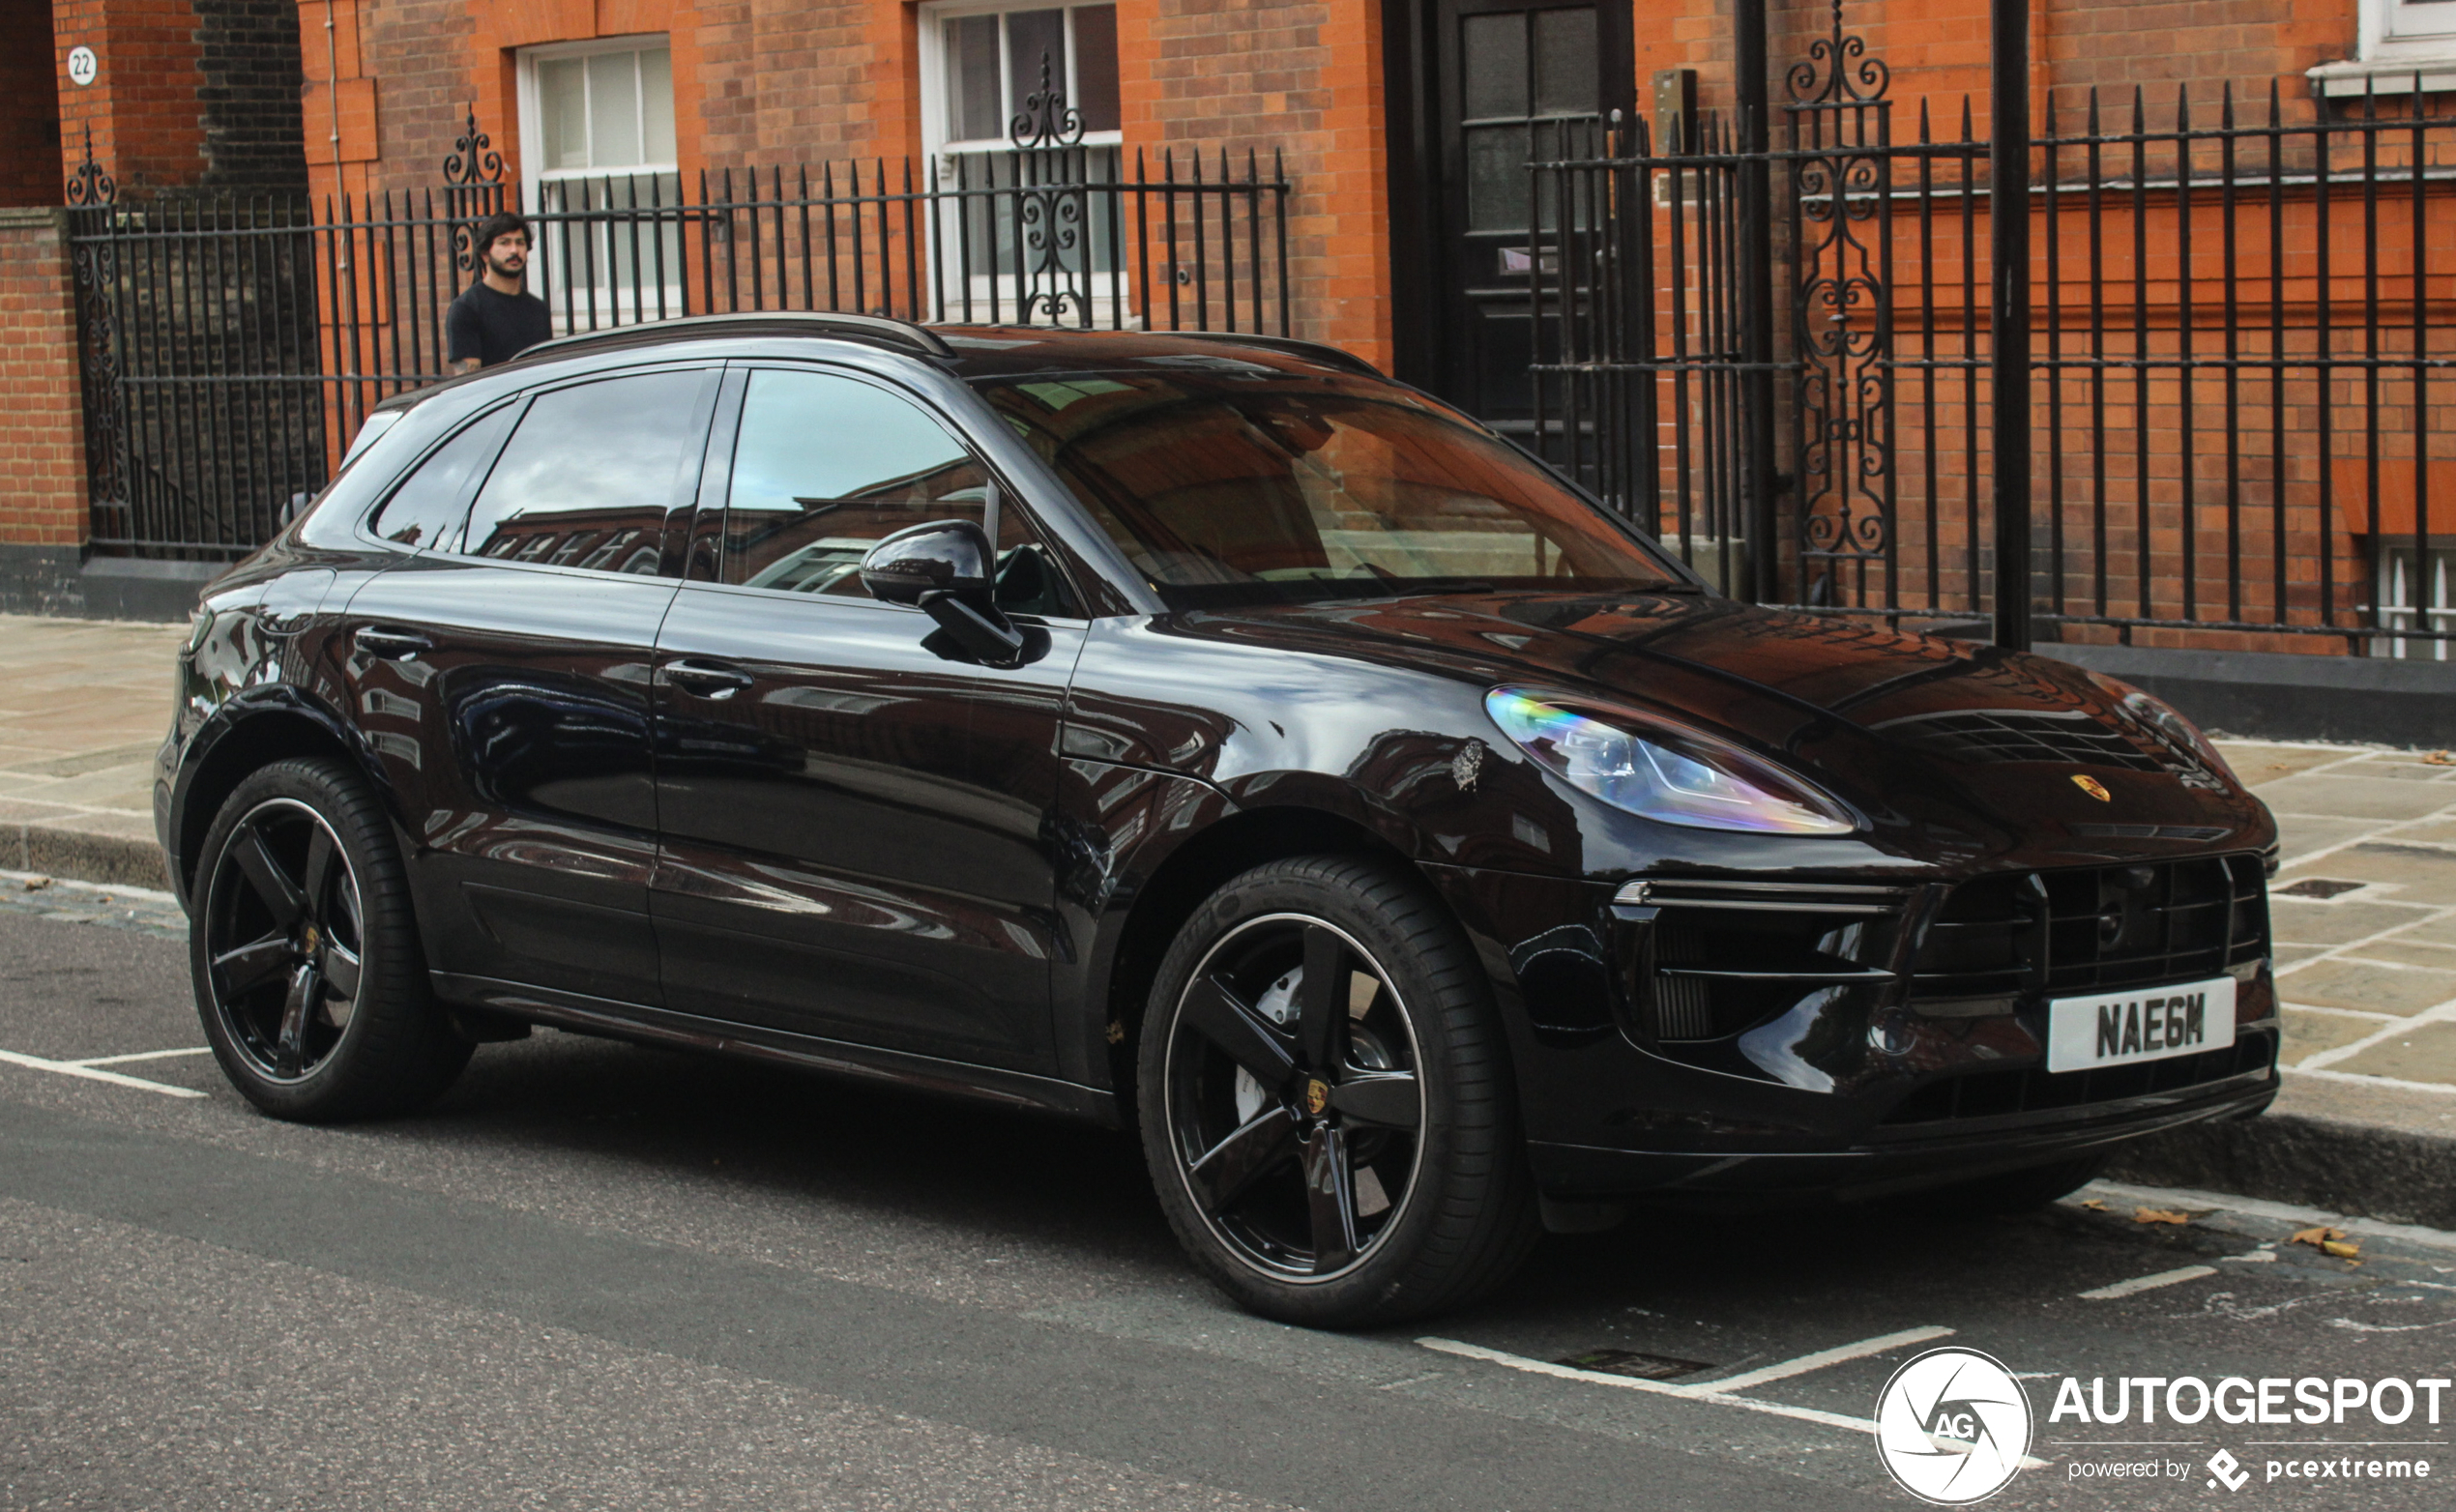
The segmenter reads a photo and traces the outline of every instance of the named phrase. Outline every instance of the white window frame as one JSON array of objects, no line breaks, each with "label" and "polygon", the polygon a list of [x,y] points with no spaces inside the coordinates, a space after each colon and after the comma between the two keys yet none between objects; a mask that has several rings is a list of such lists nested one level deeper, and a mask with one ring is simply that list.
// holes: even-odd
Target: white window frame
[{"label": "white window frame", "polygon": [[[1074,12],[1082,7],[1077,0],[940,0],[919,8],[918,60],[924,157],[935,166],[943,186],[954,185],[957,158],[1012,151],[1014,146],[1003,131],[996,138],[950,139],[945,22],[964,17],[1056,9],[1065,11],[1067,53],[1063,88],[1068,106],[1078,108],[1077,63],[1081,53],[1074,33]],[[974,315],[984,319],[992,304],[1010,316],[1024,291],[1012,274],[976,275],[971,278]],[[1021,98],[1009,98],[1014,80],[1005,27],[1001,27],[999,75],[1002,104],[998,120],[1007,125],[1025,107]],[[1123,130],[1085,131],[1080,144],[1088,149],[1111,151],[1122,165]],[[1104,327],[1116,324],[1103,273],[1093,299],[1094,322]],[[960,231],[952,203],[941,207],[942,246],[957,247]],[[942,305],[935,318],[951,321],[964,316],[950,291],[936,293]],[[1139,329],[1141,319],[1127,312],[1124,325]],[[941,281],[932,271],[931,289],[938,292]],[[1045,314],[1036,314],[1034,323],[1051,323]]]},{"label": "white window frame", "polygon": [[2441,0],[2416,5],[2408,0],[2360,0],[2360,57],[2366,61],[2388,61],[2398,58],[2456,60],[2456,0]]},{"label": "white window frame", "polygon": [[[573,170],[545,170],[541,166],[543,154],[542,112],[538,74],[540,64],[611,53],[635,53],[654,48],[667,52],[670,81],[672,50],[670,34],[654,33],[533,45],[516,53],[516,98],[521,149],[519,156],[523,205],[534,211],[541,207],[544,185],[617,176],[672,175],[679,186],[680,166],[678,160]],[[569,320],[589,321],[590,301],[574,296],[567,318],[563,270],[551,264],[562,238],[541,227],[531,261],[548,272],[555,297],[547,301],[555,332],[565,334]],[[631,289],[615,283],[595,309],[599,324],[625,324],[657,317],[660,306],[656,291],[642,286],[635,301]],[[669,316],[684,313],[685,275],[679,255],[668,257],[661,307]],[[637,119],[645,122],[645,100],[636,100]]]}]

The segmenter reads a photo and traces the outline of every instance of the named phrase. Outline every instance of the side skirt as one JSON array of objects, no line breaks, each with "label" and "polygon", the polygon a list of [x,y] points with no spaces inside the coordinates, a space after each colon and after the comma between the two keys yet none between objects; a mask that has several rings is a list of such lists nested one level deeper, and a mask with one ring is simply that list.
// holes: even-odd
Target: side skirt
[{"label": "side skirt", "polygon": [[1115,1097],[1107,1091],[1049,1078],[706,1018],[660,1008],[595,998],[481,976],[430,971],[433,992],[444,1002],[599,1035],[690,1048],[1053,1114],[1119,1129],[1125,1126]]}]

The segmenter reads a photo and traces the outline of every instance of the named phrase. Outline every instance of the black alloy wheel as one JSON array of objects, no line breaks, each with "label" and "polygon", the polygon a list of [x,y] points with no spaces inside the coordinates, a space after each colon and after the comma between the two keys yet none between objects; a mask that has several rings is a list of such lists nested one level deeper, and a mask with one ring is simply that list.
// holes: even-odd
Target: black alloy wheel
[{"label": "black alloy wheel", "polygon": [[1367,950],[1326,920],[1291,912],[1249,919],[1215,945],[1195,970],[1181,1007],[1167,1071],[1165,1106],[1187,1185],[1206,1221],[1243,1259],[1272,1273],[1310,1284],[1353,1270],[1404,1208],[1414,1187],[1423,1113],[1414,1032],[1405,1003]]},{"label": "black alloy wheel", "polygon": [[1479,969],[1439,908],[1406,878],[1359,858],[1313,858],[1263,866],[1229,884],[1197,913],[1162,966],[1141,1053],[1146,1151],[1165,1207],[1189,1251],[1218,1284],[1248,1307],[1285,1321],[1335,1327],[1387,1322],[1459,1303],[1505,1278],[1535,1237],[1532,1200],[1510,1113],[1508,1075]]},{"label": "black alloy wheel", "polygon": [[296,1083],[319,1068],[338,1046],[353,1016],[362,984],[364,926],[360,887],[331,825],[296,798],[267,799],[241,816],[222,849],[207,895],[207,936],[214,1004],[234,1047],[256,1074],[274,1082]]},{"label": "black alloy wheel", "polygon": [[266,1113],[304,1121],[404,1111],[440,1094],[466,1062],[472,1047],[451,1030],[429,998],[407,887],[388,821],[362,782],[334,763],[288,759],[248,777],[226,800],[203,847],[192,895],[191,968],[199,1013],[212,1049],[234,1086]]}]

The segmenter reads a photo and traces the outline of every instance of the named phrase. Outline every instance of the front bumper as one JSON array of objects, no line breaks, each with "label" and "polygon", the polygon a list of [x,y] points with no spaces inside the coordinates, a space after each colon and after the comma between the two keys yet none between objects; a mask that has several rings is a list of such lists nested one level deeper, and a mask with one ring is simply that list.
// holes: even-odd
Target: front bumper
[{"label": "front bumper", "polygon": [[[1893,889],[1902,895],[1899,949],[1845,987],[1801,985],[1797,1005],[1768,998],[1769,1018],[1735,1021],[1673,1038],[1646,1017],[1652,955],[1613,885],[1458,868],[1436,878],[1490,962],[1515,1061],[1530,1156],[1541,1191],[1558,1200],[1589,1200],[1642,1195],[1741,1201],[1879,1196],[2075,1158],[2190,1122],[2256,1117],[2275,1096],[2279,1021],[2267,963],[2230,926],[2219,946],[2236,953],[2236,1040],[2227,1048],[2050,1077],[2043,1069],[2047,991],[2024,991],[2015,1008],[1917,997],[1934,982],[1921,933],[1944,917],[1945,884],[1901,877],[1896,887],[1822,884],[1837,920],[1865,916],[1868,896]],[[2266,952],[2265,908],[2258,908],[2257,949]]]},{"label": "front bumper", "polygon": [[2072,1117],[1992,1119],[1998,1126],[1942,1130],[1915,1138],[1824,1150],[1743,1149],[1654,1151],[1535,1140],[1527,1147],[1539,1188],[1554,1198],[1586,1200],[1633,1196],[1711,1203],[1850,1201],[1892,1195],[2093,1154],[2138,1138],[2203,1121],[2255,1118],[2275,1098],[2279,1088],[2272,1069],[2178,1095],[2071,1110]]}]

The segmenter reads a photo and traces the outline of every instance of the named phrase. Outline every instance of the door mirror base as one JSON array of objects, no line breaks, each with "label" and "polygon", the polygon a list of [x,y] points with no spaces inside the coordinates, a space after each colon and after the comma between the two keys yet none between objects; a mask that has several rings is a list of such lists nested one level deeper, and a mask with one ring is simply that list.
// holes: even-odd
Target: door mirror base
[{"label": "door mirror base", "polygon": [[1012,668],[1038,659],[1049,647],[1048,634],[1032,626],[1018,626],[987,600],[985,593],[977,600],[970,596],[944,590],[922,595],[917,604],[941,626],[924,644],[944,642],[966,658],[990,667]]}]

